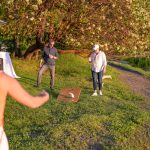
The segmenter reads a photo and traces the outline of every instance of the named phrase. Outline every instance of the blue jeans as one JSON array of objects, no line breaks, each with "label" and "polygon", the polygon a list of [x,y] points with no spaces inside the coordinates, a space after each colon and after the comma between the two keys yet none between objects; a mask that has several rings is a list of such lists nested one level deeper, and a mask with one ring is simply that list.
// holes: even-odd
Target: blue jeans
[{"label": "blue jeans", "polygon": [[98,84],[99,90],[102,90],[102,83],[103,71],[97,72],[92,71],[92,75],[93,85],[93,89],[96,90],[97,90],[97,86]]}]

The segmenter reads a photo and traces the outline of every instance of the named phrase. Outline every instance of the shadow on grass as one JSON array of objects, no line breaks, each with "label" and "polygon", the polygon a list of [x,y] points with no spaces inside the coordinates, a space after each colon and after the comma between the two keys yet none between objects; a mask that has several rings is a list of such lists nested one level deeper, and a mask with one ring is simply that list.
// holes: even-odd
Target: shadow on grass
[{"label": "shadow on grass", "polygon": [[53,90],[49,88],[45,88],[45,89],[49,94],[51,96],[56,99],[57,99],[57,98],[59,94],[58,90],[57,89],[53,89]]},{"label": "shadow on grass", "polygon": [[38,80],[30,78],[23,76],[22,75],[20,80],[19,78],[19,82],[22,82],[27,84],[28,83],[35,85],[37,81]]},{"label": "shadow on grass", "polygon": [[90,145],[90,149],[93,150],[104,150],[104,146],[103,145],[99,143],[94,143],[96,144]]},{"label": "shadow on grass", "polygon": [[[97,142],[96,142],[89,144],[89,149],[94,150],[98,150],[111,149],[115,149],[116,145],[116,142],[113,135],[108,134],[106,135],[100,135],[101,139],[97,139]],[[101,142],[98,142],[99,141]]]}]

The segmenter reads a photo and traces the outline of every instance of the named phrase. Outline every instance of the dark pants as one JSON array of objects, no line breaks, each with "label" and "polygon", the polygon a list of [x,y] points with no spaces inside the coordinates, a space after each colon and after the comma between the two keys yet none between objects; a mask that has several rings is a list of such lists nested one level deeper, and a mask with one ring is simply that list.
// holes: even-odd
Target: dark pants
[{"label": "dark pants", "polygon": [[102,90],[102,83],[103,71],[99,72],[96,72],[92,71],[92,75],[93,85],[93,89],[96,90],[97,90],[97,86],[98,84],[99,90]]},{"label": "dark pants", "polygon": [[41,83],[42,77],[43,72],[44,72],[49,69],[50,73],[50,79],[51,77],[50,86],[52,89],[54,86],[55,70],[55,66],[51,66],[51,65],[44,64],[40,69],[38,73],[37,82],[38,87]]}]

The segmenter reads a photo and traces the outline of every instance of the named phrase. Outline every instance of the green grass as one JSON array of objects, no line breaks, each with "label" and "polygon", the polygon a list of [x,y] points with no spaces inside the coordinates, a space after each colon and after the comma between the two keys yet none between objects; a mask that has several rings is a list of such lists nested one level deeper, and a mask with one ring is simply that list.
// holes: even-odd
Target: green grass
[{"label": "green grass", "polygon": [[[62,55],[57,63],[55,89],[52,93],[49,89],[49,74],[48,72],[43,75],[42,86],[41,88],[35,88],[33,87],[36,82],[38,67],[39,62],[33,61],[17,60],[13,60],[13,62],[17,75],[22,77],[18,80],[25,88],[29,92],[34,95],[38,93],[40,90],[45,89],[50,93],[51,97],[50,101],[43,106],[37,109],[30,109],[17,103],[9,97],[7,98],[7,102],[5,114],[5,130],[8,137],[11,150],[51,150],[55,149],[60,150],[66,150],[109,149],[134,149],[132,148],[142,149],[144,145],[148,150],[149,146],[149,143],[145,144],[145,138],[141,139],[143,137],[147,136],[146,134],[142,135],[140,131],[145,130],[148,132],[149,123],[145,128],[145,122],[149,120],[149,113],[147,110],[140,108],[139,103],[145,101],[143,97],[134,94],[118,79],[119,73],[108,66],[107,73],[113,76],[113,80],[104,80],[103,96],[91,97],[92,92],[92,87],[90,67],[87,60],[78,56],[70,55]],[[79,101],[76,103],[58,102],[57,97],[61,88],[64,87],[79,87],[82,89]],[[138,143],[137,146],[133,143]]]}]

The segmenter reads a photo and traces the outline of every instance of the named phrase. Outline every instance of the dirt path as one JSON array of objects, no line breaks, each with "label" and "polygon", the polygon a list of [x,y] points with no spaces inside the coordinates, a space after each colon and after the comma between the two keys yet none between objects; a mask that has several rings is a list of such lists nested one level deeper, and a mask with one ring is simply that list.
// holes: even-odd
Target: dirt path
[{"label": "dirt path", "polygon": [[136,93],[140,95],[141,95],[147,99],[150,99],[150,79],[145,78],[142,76],[136,73],[128,71],[118,68],[114,67],[121,72],[120,79],[124,82]]}]

